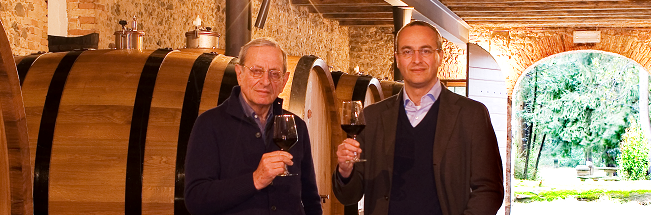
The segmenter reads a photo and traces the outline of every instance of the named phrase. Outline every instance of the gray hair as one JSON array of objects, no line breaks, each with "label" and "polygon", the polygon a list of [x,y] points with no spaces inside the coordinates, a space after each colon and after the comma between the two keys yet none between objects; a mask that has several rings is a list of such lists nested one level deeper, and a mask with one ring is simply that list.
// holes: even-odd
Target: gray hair
[{"label": "gray hair", "polygon": [[420,26],[427,27],[434,31],[435,32],[437,41],[436,42],[437,49],[442,50],[442,38],[438,29],[429,23],[424,21],[416,20],[414,21],[409,23],[400,29],[396,35],[395,40],[395,51],[397,52],[399,47],[398,40],[399,37],[403,29],[413,26]]},{"label": "gray hair", "polygon": [[239,53],[239,64],[243,66],[246,60],[246,55],[250,47],[261,47],[266,46],[278,48],[281,51],[283,60],[283,72],[287,72],[287,55],[280,45],[280,44],[271,38],[266,37],[260,38],[252,40],[242,47]]}]

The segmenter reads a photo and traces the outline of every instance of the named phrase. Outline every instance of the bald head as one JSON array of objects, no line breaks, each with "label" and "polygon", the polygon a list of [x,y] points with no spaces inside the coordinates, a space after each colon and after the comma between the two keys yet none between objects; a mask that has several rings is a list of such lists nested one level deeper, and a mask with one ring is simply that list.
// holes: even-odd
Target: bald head
[{"label": "bald head", "polygon": [[400,46],[399,41],[399,39],[404,29],[415,26],[421,26],[426,27],[430,29],[434,32],[434,38],[436,46],[436,49],[442,50],[442,38],[439,31],[438,32],[437,28],[426,22],[418,20],[411,22],[406,25],[399,30],[401,31],[398,32],[394,42],[396,44],[395,46],[395,50],[393,51],[397,52]]}]

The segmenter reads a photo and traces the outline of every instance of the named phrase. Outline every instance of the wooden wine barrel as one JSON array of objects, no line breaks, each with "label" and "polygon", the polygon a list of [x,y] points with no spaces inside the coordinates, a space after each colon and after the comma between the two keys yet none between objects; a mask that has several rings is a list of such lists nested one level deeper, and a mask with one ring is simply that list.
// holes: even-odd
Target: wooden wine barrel
[{"label": "wooden wine barrel", "polygon": [[388,81],[384,80],[380,82],[381,87],[385,97],[386,98],[390,97],[399,93],[403,87],[405,83],[393,81]]},{"label": "wooden wine barrel", "polygon": [[18,77],[10,45],[8,40],[1,19],[0,22],[0,132],[0,214],[17,214],[21,215],[32,214],[32,198],[31,169],[29,159],[29,148],[26,119]]},{"label": "wooden wine barrel", "polygon": [[[234,68],[235,58],[185,49],[180,51],[164,50],[147,51],[119,50],[77,51],[17,57],[22,84],[30,138],[31,162],[34,166],[34,214],[188,214],[183,201],[183,193],[185,149],[191,128],[198,114],[217,105],[228,97],[233,86],[237,84]],[[287,109],[298,114],[307,122],[311,137],[320,194],[331,195],[330,178],[332,170],[332,143],[340,132],[336,119],[334,88],[323,61],[315,57],[307,57],[302,67],[298,57],[288,57],[288,68],[293,83],[285,88]],[[329,200],[323,208],[330,211]]]},{"label": "wooden wine barrel", "polygon": [[34,167],[34,214],[172,214],[176,211],[184,210],[183,202],[173,201],[183,196],[183,164],[188,137],[195,119],[199,113],[216,106],[227,90],[237,83],[231,62],[234,58],[221,55],[167,50],[143,51],[119,50],[77,51],[19,58],[20,64],[27,60],[31,60],[25,70],[20,72],[29,132],[30,159]]},{"label": "wooden wine barrel", "polygon": [[279,96],[285,100],[284,108],[296,114],[305,120],[309,132],[319,194],[324,198],[323,204],[324,214],[343,214],[343,205],[336,200],[332,192],[331,181],[331,176],[336,166],[336,147],[345,137],[345,133],[341,130],[338,119],[338,108],[339,102],[335,95],[335,88],[328,67],[324,61],[315,56],[304,56],[297,62],[295,72],[290,75],[290,78],[284,92]]},{"label": "wooden wine barrel", "polygon": [[337,71],[338,72],[332,72],[333,81],[335,85],[337,98],[343,101],[362,101],[363,105],[367,106],[376,102],[378,102],[384,99],[384,95],[379,81],[371,76],[360,76],[352,75]]},{"label": "wooden wine barrel", "polygon": [[189,52],[206,53],[210,53],[212,52],[220,54],[224,54],[225,52],[225,50],[224,49],[210,48],[183,48],[178,50],[185,52]]},{"label": "wooden wine barrel", "polygon": [[[332,72],[333,79],[336,89],[336,96],[341,101],[361,101],[364,107],[380,101],[385,98],[379,81],[371,76],[364,76],[352,75],[338,71]],[[358,205],[351,205],[349,206],[345,206],[344,210],[344,214],[358,214]]]}]

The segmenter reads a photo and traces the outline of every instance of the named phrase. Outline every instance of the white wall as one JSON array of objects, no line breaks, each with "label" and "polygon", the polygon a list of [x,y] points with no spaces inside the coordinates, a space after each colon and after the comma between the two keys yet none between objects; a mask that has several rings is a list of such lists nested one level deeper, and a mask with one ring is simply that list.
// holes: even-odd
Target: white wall
[{"label": "white wall", "polygon": [[67,5],[66,0],[48,0],[48,35],[63,36],[67,36],[68,28],[67,30],[68,25],[67,10]]},{"label": "white wall", "polygon": [[[512,158],[507,156],[507,139],[507,108],[508,103],[505,78],[499,66],[491,54],[476,44],[468,44],[468,82],[467,87],[468,97],[484,104],[488,109],[493,127],[498,141],[498,145],[505,175],[505,188],[511,186],[512,174],[506,175],[506,169],[514,169],[506,165],[513,162],[506,162]],[[496,214],[510,214],[507,208],[511,206],[511,202],[505,202]],[[510,195],[513,201],[512,193],[505,193],[505,199]]]}]

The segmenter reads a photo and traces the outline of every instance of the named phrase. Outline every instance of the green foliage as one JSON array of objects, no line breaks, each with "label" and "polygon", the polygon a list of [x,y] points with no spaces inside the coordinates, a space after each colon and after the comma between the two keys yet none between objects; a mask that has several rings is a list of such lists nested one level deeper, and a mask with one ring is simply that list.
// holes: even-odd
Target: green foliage
[{"label": "green foliage", "polygon": [[622,154],[618,160],[619,165],[623,171],[620,171],[624,177],[630,180],[644,180],[649,179],[647,172],[649,165],[648,156],[649,150],[646,139],[638,124],[634,123],[631,127],[627,128],[620,146]]},{"label": "green foliage", "polygon": [[[514,165],[516,171],[514,171],[514,176],[517,180],[518,179],[537,180],[540,179],[534,172],[535,167],[534,166],[534,162],[529,162],[529,170],[526,176],[524,174],[524,167],[526,158],[523,156],[518,156],[520,157],[516,157],[516,161]],[[531,156],[529,157],[534,157],[535,160],[535,155],[529,155]],[[533,159],[532,158],[529,159],[531,160]]]},{"label": "green foliage", "polygon": [[[548,135],[544,145],[554,150],[547,156],[571,158],[572,164],[576,160],[585,160],[585,156],[589,156],[597,166],[614,166],[620,153],[619,142],[626,129],[630,124],[629,120],[630,116],[637,116],[639,95],[638,88],[638,72],[641,68],[627,58],[596,52],[577,52],[552,58],[538,65],[525,75],[519,85],[518,94],[514,96],[515,104],[520,104],[520,108],[514,107],[515,117],[520,117],[523,121],[523,129],[517,132],[523,132],[523,144],[534,134],[526,134],[526,126],[536,125],[532,131],[538,139],[544,134]],[[534,146],[530,154],[530,162],[536,158],[538,147]],[[524,157],[527,153],[521,153],[517,156]],[[585,155],[578,154],[579,150],[585,153]],[[539,140],[532,144],[541,144]],[[590,156],[592,152],[595,156]]]},{"label": "green foliage", "polygon": [[[551,147],[546,147],[544,151],[543,150],[543,155],[548,155],[541,158],[543,161],[548,160],[549,165],[545,165],[551,167],[553,164],[553,159],[555,158],[559,160],[559,167],[568,167],[575,168],[577,165],[584,164],[584,159],[585,161],[584,154],[585,154],[583,148],[577,148],[570,151],[569,156],[561,156],[557,153],[561,148],[557,146],[553,148]],[[601,164],[598,165],[601,166]]]},{"label": "green foliage", "polygon": [[607,196],[614,199],[618,199],[623,202],[626,202],[630,200],[631,194],[636,195],[642,194],[651,193],[651,190],[641,190],[623,191],[615,190],[611,191],[595,190],[580,191],[574,190],[554,190],[550,191],[546,191],[536,194],[532,192],[515,192],[516,196],[519,195],[524,195],[531,196],[531,198],[527,200],[519,200],[524,202],[547,201],[552,201],[560,199],[575,198],[578,200],[587,201],[592,201],[597,200],[603,196]]}]

